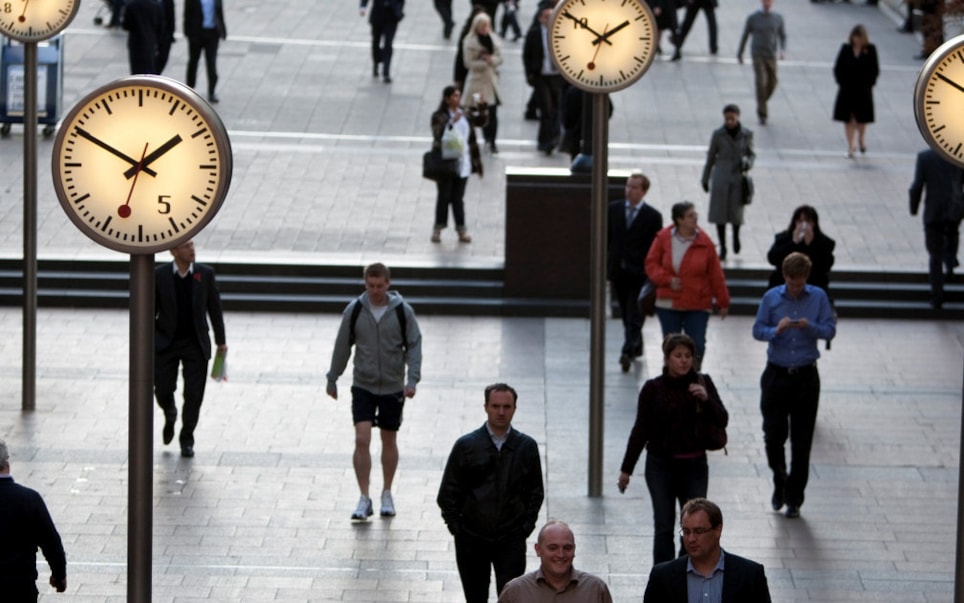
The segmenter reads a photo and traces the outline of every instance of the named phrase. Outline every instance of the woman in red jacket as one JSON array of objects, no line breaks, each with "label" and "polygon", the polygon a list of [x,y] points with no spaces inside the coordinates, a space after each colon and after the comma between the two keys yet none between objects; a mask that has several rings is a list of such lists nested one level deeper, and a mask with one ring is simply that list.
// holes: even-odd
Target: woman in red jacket
[{"label": "woman in red jacket", "polygon": [[647,256],[645,264],[647,276],[657,286],[656,309],[664,337],[671,333],[686,333],[693,339],[696,350],[695,366],[698,371],[705,353],[705,333],[714,298],[722,319],[727,316],[730,299],[723,272],[714,244],[707,234],[697,227],[697,214],[691,202],[684,201],[673,205],[671,212],[673,223],[659,232]]}]

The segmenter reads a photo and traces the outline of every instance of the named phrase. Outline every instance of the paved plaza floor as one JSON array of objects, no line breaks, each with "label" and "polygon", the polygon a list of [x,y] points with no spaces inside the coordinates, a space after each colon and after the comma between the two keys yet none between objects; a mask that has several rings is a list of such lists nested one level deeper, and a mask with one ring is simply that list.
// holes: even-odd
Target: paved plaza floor
[{"label": "paved plaza floor", "polygon": [[[577,534],[577,567],[603,576],[618,602],[640,601],[651,564],[652,522],[648,491],[639,475],[623,496],[614,486],[641,384],[659,371],[658,326],[647,323],[645,361],[621,375],[615,353],[620,327],[608,322],[603,497],[588,498],[588,321],[567,319],[423,316],[424,379],[405,412],[394,518],[352,525],[348,517],[358,497],[350,462],[353,439],[348,403],[324,397],[324,379],[338,318],[332,314],[229,314],[230,381],[209,385],[192,461],[154,437],[154,601],[459,601],[461,596],[452,543],[434,501],[443,465],[455,437],[482,424],[482,388],[491,381],[508,381],[521,392],[515,426],[536,438],[543,453],[547,497],[540,517],[568,520]],[[371,78],[367,26],[352,3],[310,0],[226,1],[229,38],[221,48],[220,112],[231,134],[236,162],[232,189],[221,213],[198,238],[199,261],[249,260],[452,265],[500,265],[504,251],[504,169],[509,166],[567,167],[567,160],[535,151],[536,124],[521,119],[526,95],[519,44],[506,43],[498,156],[486,156],[486,177],[469,183],[467,208],[472,245],[458,245],[450,230],[440,246],[429,243],[435,188],[419,175],[419,157],[429,144],[428,120],[450,75],[455,42],[444,40],[431,3],[410,1],[398,35],[392,85]],[[953,588],[964,325],[949,322],[846,320],[820,365],[823,387],[807,501],[797,521],[772,512],[757,402],[766,346],[750,338],[751,318],[712,319],[705,368],[712,375],[731,414],[729,453],[710,456],[710,495],[725,511],[724,547],[764,563],[775,601],[949,601]],[[686,197],[706,213],[699,177],[710,132],[721,124],[721,106],[736,101],[757,138],[757,198],[747,212],[743,253],[727,260],[731,266],[762,266],[771,240],[801,202],[819,208],[826,232],[837,240],[837,267],[918,272],[926,268],[920,219],[908,216],[906,191],[921,142],[910,103],[920,42],[897,32],[893,13],[859,4],[814,4],[800,0],[775,2],[788,21],[788,49],[767,127],[755,124],[751,68],[734,60],[743,18],[758,2],[728,0],[719,12],[721,54],[709,57],[702,18],[696,23],[678,64],[659,58],[639,84],[613,96],[610,157],[613,170],[643,169],[654,181],[648,199],[667,215],[671,204]],[[108,310],[41,310],[38,319],[37,411],[20,412],[21,312],[0,308],[0,436],[10,444],[14,476],[44,494],[68,548],[68,592],[41,600],[123,601],[126,593],[127,419],[127,314]],[[835,89],[830,68],[840,44],[858,21],[866,25],[882,59],[876,92],[877,122],[869,130],[867,155],[848,161],[841,125],[829,120]],[[93,87],[126,74],[126,37],[92,25],[97,2],[85,2],[65,38],[64,103],[68,107]],[[40,144],[39,257],[117,257],[86,240],[63,215],[49,185],[49,140]],[[22,138],[17,129],[1,143],[0,256],[20,257],[22,241]],[[187,48],[179,34],[168,75],[182,77]],[[465,20],[468,1],[455,0],[456,20]]]}]

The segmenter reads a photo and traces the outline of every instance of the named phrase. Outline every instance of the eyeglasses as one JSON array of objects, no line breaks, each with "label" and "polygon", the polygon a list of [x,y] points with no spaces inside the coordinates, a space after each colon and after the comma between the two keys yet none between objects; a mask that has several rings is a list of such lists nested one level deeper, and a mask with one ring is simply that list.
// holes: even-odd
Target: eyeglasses
[{"label": "eyeglasses", "polygon": [[699,528],[683,528],[679,530],[680,536],[685,537],[692,535],[698,536],[698,537],[703,535],[714,530],[716,528],[697,527]]}]

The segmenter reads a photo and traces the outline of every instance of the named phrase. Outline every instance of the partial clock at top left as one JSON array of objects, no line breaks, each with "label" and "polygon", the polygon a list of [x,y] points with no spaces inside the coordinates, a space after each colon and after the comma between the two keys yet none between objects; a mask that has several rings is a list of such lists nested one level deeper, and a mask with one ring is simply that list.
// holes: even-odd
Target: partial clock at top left
[{"label": "partial clock at top left", "polygon": [[76,14],[81,0],[0,0],[0,33],[21,42],[39,42],[53,37],[68,26]]}]

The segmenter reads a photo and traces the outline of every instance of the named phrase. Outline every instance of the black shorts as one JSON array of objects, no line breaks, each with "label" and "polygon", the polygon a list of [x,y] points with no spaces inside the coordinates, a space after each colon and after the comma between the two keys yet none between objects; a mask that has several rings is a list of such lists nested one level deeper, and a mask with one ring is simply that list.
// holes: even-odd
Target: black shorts
[{"label": "black shorts", "polygon": [[404,402],[404,393],[400,392],[384,395],[377,395],[356,386],[352,386],[352,411],[354,424],[367,421],[380,428],[389,431],[398,431],[401,425]]}]

